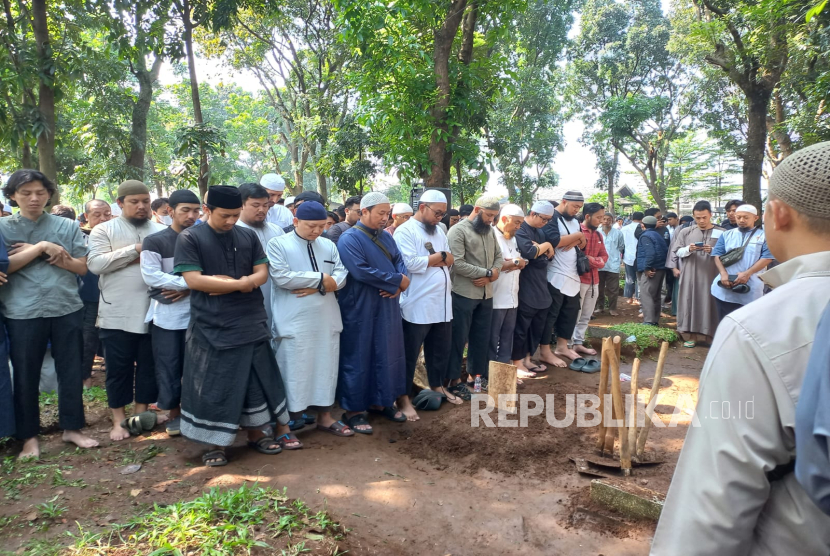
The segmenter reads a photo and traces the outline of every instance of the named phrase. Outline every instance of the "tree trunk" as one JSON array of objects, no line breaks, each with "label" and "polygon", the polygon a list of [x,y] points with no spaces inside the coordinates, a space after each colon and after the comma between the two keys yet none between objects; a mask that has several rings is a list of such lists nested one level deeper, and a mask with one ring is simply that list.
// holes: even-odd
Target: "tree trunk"
[{"label": "tree trunk", "polygon": [[[55,155],[55,108],[54,91],[50,82],[54,80],[54,75],[50,75],[48,81],[41,75],[39,88],[38,111],[45,127],[44,131],[37,138],[39,169],[48,178],[57,184],[57,167]],[[37,53],[39,60],[38,64],[42,72],[54,70],[54,66],[49,35],[46,0],[32,0],[32,21]],[[59,189],[57,190],[51,201],[52,205],[58,204],[60,197]]]},{"label": "tree trunk", "polygon": [[[161,56],[156,57],[150,70],[147,70],[144,55],[140,54],[137,58],[134,72],[139,84],[139,96],[133,107],[130,137],[130,152],[126,162],[129,178],[144,180],[144,164],[146,152],[147,136],[147,119],[153,96],[153,84],[158,78],[162,63]],[[160,184],[156,186],[160,191]]]},{"label": "tree trunk", "polygon": [[[202,124],[203,120],[198,85],[192,39],[193,23],[191,19],[191,8],[188,0],[183,0],[182,5],[182,15],[186,52],[188,63],[194,118],[196,124]],[[200,148],[200,164],[198,180],[198,186],[202,199],[207,192],[208,185],[209,170],[206,151],[203,144]]]},{"label": "tree trunk", "polygon": [[33,164],[31,147],[29,141],[25,138],[22,145],[21,168],[26,169],[31,169]]},{"label": "tree trunk", "polygon": [[607,174],[608,186],[608,201],[609,211],[616,215],[615,206],[615,179],[618,165],[619,153],[615,148],[614,153],[613,163]]},{"label": "tree trunk", "polygon": [[766,125],[766,120],[771,93],[760,88],[752,95],[748,95],[748,125],[746,149],[743,161],[743,201],[761,210],[761,201],[760,184],[762,177],[763,166],[767,134]]}]

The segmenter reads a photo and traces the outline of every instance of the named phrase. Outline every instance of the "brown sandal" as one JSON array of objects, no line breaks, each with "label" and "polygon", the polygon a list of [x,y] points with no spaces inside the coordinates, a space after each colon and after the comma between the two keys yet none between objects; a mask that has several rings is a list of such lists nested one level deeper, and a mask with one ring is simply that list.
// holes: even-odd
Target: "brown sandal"
[{"label": "brown sandal", "polygon": [[328,427],[322,425],[318,423],[316,427],[319,430],[341,437],[349,437],[354,436],[355,432],[347,425],[341,421],[337,421]]},{"label": "brown sandal", "polygon": [[[303,444],[297,438],[293,433],[286,433],[274,439],[277,444],[284,450],[295,450],[303,448]],[[288,446],[288,443],[291,443],[296,441],[297,445],[293,446]]]}]

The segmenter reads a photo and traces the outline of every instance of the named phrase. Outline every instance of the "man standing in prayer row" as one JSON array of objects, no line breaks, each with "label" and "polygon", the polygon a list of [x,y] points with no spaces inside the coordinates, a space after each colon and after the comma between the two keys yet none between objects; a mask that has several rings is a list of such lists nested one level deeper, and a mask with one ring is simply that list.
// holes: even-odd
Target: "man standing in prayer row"
[{"label": "man standing in prayer row", "polygon": [[636,264],[637,239],[636,232],[642,228],[641,224],[644,217],[643,212],[634,212],[632,216],[632,221],[621,229],[625,245],[625,252],[623,257],[623,261],[625,265],[625,280],[624,297],[628,298],[628,304],[636,304],[639,297],[635,262]]},{"label": "man standing in prayer row", "polygon": [[268,260],[257,237],[251,230],[235,225],[242,209],[242,200],[238,189],[230,186],[211,186],[204,207],[208,215],[207,225],[192,227],[180,234],[176,246],[174,271],[182,275],[191,291],[191,321],[186,348],[182,387],[181,432],[186,438],[211,446],[201,458],[207,467],[227,465],[224,448],[233,444],[239,428],[247,428],[248,446],[268,455],[281,452],[280,444],[261,430],[274,420],[287,425],[288,415],[283,382],[271,346],[261,288],[268,278]]},{"label": "man standing in prayer row", "polygon": [[345,220],[332,226],[327,233],[327,239],[337,244],[342,233],[349,229],[357,223],[361,216],[361,211],[360,207],[361,201],[361,196],[354,196],[346,199],[344,206],[346,213]]},{"label": "man standing in prayer row", "polygon": [[656,230],[658,220],[653,216],[647,216],[642,220],[646,230],[640,237],[638,242],[637,261],[637,270],[640,277],[639,282],[644,323],[649,325],[658,326],[661,313],[662,286],[668,249],[663,234]]},{"label": "man standing in prayer row", "polygon": [[392,209],[392,222],[385,230],[394,236],[395,231],[412,217],[414,213],[412,207],[405,203],[395,203]]},{"label": "man standing in prayer row", "polygon": [[[542,333],[540,349],[540,360],[557,367],[567,367],[566,363],[557,356],[561,356],[574,360],[580,355],[568,347],[574,332],[580,309],[580,279],[577,272],[575,247],[585,248],[587,243],[579,223],[575,218],[585,203],[582,194],[577,191],[568,191],[564,196],[562,202],[554,211],[554,217],[543,229],[546,239],[555,249],[555,254],[548,265],[547,275],[548,287],[552,300]],[[551,349],[554,333],[556,337],[555,354]]]},{"label": "man standing in prayer row", "polygon": [[[764,286],[757,274],[766,268],[774,260],[767,247],[764,230],[755,226],[758,219],[757,209],[751,205],[740,205],[735,212],[737,227],[723,233],[717,242],[711,254],[714,259],[719,275],[711,285],[711,293],[715,300],[718,312],[718,322],[722,321],[728,314],[757,299],[763,295]],[[720,258],[729,251],[744,247],[743,256],[739,261],[727,267],[724,266]],[[735,276],[734,281],[729,276]]]},{"label": "man standing in prayer row", "polygon": [[673,250],[682,263],[682,272],[675,267],[673,271],[679,282],[677,330],[685,340],[684,347],[694,347],[698,341],[710,344],[718,324],[718,316],[714,298],[711,294],[711,284],[718,275],[718,270],[711,255],[713,249],[724,230],[711,222],[711,205],[706,201],[698,201],[692,210],[696,224],[676,233]]},{"label": "man standing in prayer row", "polygon": [[460,384],[461,366],[465,348],[469,342],[467,353],[467,372],[470,378],[468,386],[472,386],[474,378],[479,374],[485,381],[488,375],[490,330],[493,306],[493,283],[498,279],[504,260],[492,226],[500,208],[498,200],[495,196],[482,196],[476,202],[471,217],[460,222],[448,232],[448,242],[455,259],[451,272],[452,284],[453,317],[452,326],[452,345],[448,373],[453,382],[449,390],[452,394],[460,396],[464,399],[469,398],[469,389]]},{"label": "man standing in prayer row", "polygon": [[617,307],[617,301],[619,293],[619,278],[621,263],[621,257],[625,250],[625,242],[621,231],[614,227],[614,215],[607,212],[603,218],[603,223],[598,232],[602,235],[608,258],[606,265],[598,271],[599,278],[598,298],[596,312],[601,313],[605,311],[605,299],[608,298],[608,308],[610,316],[618,316]]},{"label": "man standing in prayer row", "polygon": [[[263,250],[267,252],[267,246],[272,239],[284,235],[283,228],[276,224],[268,221],[267,217],[275,206],[269,209],[269,193],[265,188],[254,183],[245,183],[240,186],[239,190],[243,204],[239,219],[235,225],[249,229],[254,232],[259,240]],[[260,289],[264,300],[264,305],[268,319],[267,324],[270,331],[273,319],[271,298],[272,290],[269,278]],[[293,213],[288,226],[293,226]],[[265,174],[268,176],[276,174]]]},{"label": "man standing in prayer row", "polygon": [[403,331],[399,297],[410,285],[405,263],[393,238],[382,231],[392,209],[388,197],[378,192],[370,192],[360,200],[361,219],[341,235],[337,246],[343,264],[349,272],[349,277],[339,296],[339,301],[343,326],[337,392],[338,403],[346,412],[344,421],[357,433],[372,434],[373,430],[366,419],[365,410],[380,414],[395,422],[405,422],[408,418],[394,407],[395,400],[407,392]]},{"label": "man standing in prayer row", "polygon": [[152,348],[158,388],[157,408],[169,411],[166,426],[167,435],[174,436],[180,435],[181,382],[183,374],[186,332],[190,319],[190,292],[184,278],[173,274],[175,246],[180,233],[193,225],[200,215],[200,205],[198,197],[190,190],[180,190],[172,193],[169,199],[169,212],[173,223],[162,231],[151,235],[144,239],[140,256],[140,266],[143,279],[149,290],[151,300],[145,321],[151,324]]},{"label": "man standing in prayer row", "polygon": [[533,364],[531,358],[538,346],[551,302],[551,298],[547,282],[547,267],[556,247],[546,240],[542,228],[552,220],[555,207],[547,201],[535,201],[516,234],[516,240],[519,256],[527,262],[519,276],[518,308],[513,336],[511,358],[518,371],[518,378],[533,377],[537,373],[546,371],[546,366]]},{"label": "man standing in prayer row", "polygon": [[738,227],[736,216],[736,209],[744,203],[740,200],[730,200],[725,206],[725,210],[727,218],[722,221],[720,226],[725,230],[731,230]]},{"label": "man standing in prayer row", "polygon": [[[122,211],[119,217],[99,225],[90,234],[88,264],[91,271],[98,275],[101,298],[99,306],[99,334],[104,346],[106,362],[106,391],[114,425],[109,437],[115,441],[127,439],[131,434],[120,423],[126,419],[125,407],[134,401],[134,415],[148,411],[149,405],[157,401],[158,391],[149,327],[145,320],[151,301],[139,267],[143,241],[148,235],[164,230],[164,226],[151,221],[149,188],[141,181],[128,180],[119,185],[117,202]],[[167,416],[159,416],[159,422],[164,422]]]},{"label": "man standing in prayer row", "polygon": [[[315,201],[303,202],[296,212],[293,231],[268,243],[266,251],[273,290],[271,298],[272,313],[280,316],[271,323],[272,344],[285,387],[289,413],[292,420],[301,420],[305,411],[311,408],[318,412],[317,429],[339,436],[353,436],[354,432],[344,423],[331,417],[331,411],[335,398],[340,350],[340,335],[343,327],[338,303],[334,293],[345,285],[348,274],[340,259],[336,245],[321,236],[325,227],[327,214],[323,206]],[[291,431],[288,424],[277,425],[277,442],[286,450],[302,448],[302,444]]]},{"label": "man standing in prayer row", "polygon": [[[10,176],[2,192],[20,209],[14,215],[0,219],[0,234],[5,242],[0,253],[0,259],[5,259],[5,271],[0,289],[0,303],[9,337],[10,355],[13,368],[13,408],[16,438],[24,442],[19,458],[40,457],[39,435],[40,428],[39,384],[47,342],[51,342],[58,382],[58,407],[59,427],[64,430],[62,439],[83,448],[97,447],[98,442],[80,432],[85,425],[82,389],[83,304],[78,293],[77,275],[83,276],[87,270],[87,247],[77,222],[46,213],[44,209],[57,188],[43,173],[33,170],[18,170]],[[8,366],[0,367],[0,372],[8,374]]]},{"label": "man standing in prayer row", "polygon": [[171,224],[172,220],[169,214],[169,199],[165,197],[160,197],[152,201],[151,206],[152,218],[153,222],[167,226]]},{"label": "man standing in prayer row", "polygon": [[[79,293],[84,305],[83,351],[82,362],[84,385],[89,388],[92,384],[92,368],[100,346],[99,330],[97,326],[100,292],[97,275],[92,272],[88,272],[81,278],[82,282]],[[87,222],[81,228],[88,245],[88,237],[92,230],[101,223],[109,221],[112,217],[110,206],[103,200],[93,199],[85,204],[85,214]]]},{"label": "man standing in prayer row", "polygon": [[260,180],[260,185],[266,190],[268,207],[266,221],[281,229],[284,229],[292,225],[294,216],[289,209],[279,203],[283,196],[285,187],[285,181],[281,176],[275,173],[269,173],[262,176]]},{"label": "man standing in prayer row", "polygon": [[[774,288],[770,293],[727,316],[720,324],[701,373],[697,412],[700,425],[689,428],[651,547],[652,556],[766,556],[796,553],[805,556],[830,555],[830,517],[817,507],[797,479],[800,465],[807,464],[800,449],[815,439],[801,435],[801,406],[796,416],[796,405],[806,398],[816,404],[817,392],[805,380],[811,353],[823,347],[815,333],[830,298],[830,144],[823,142],[795,152],[777,165],[769,181],[769,197],[764,214],[766,237],[771,253],[781,264],[763,274],[763,281]],[[827,402],[802,409],[813,415],[826,414]],[[732,418],[723,419],[723,408],[731,408]],[[736,417],[738,407],[755,411]],[[827,455],[825,443],[822,456],[826,474]],[[827,377],[826,359],[821,375]]]},{"label": "man standing in prayer row", "polygon": [[586,203],[583,208],[584,219],[580,229],[585,237],[586,244],[584,251],[590,265],[590,272],[579,277],[580,283],[580,310],[573,336],[573,350],[577,353],[593,356],[597,354],[596,350],[584,346],[585,337],[591,316],[599,298],[599,269],[603,268],[607,262],[608,256],[602,236],[598,231],[605,214],[604,206],[598,203]]},{"label": "man standing in prayer row", "polygon": [[422,346],[430,389],[445,395],[449,403],[460,404],[463,400],[445,390],[448,373],[447,367],[452,341],[452,322],[453,316],[449,268],[454,262],[445,233],[438,226],[447,209],[446,195],[435,189],[427,189],[420,197],[417,214],[396,230],[394,238],[405,264],[411,283],[405,292],[401,295],[400,304],[403,321],[404,347],[406,362],[406,393],[398,398],[398,406],[410,422],[420,419],[411,402],[416,367]]},{"label": "man standing in prayer row", "polygon": [[514,335],[520,296],[520,271],[525,267],[526,261],[521,255],[517,243],[516,234],[524,220],[524,213],[518,205],[509,204],[502,207],[498,217],[495,233],[504,261],[502,266],[500,279],[493,283],[493,313],[490,331],[490,360],[505,363],[511,363]]}]

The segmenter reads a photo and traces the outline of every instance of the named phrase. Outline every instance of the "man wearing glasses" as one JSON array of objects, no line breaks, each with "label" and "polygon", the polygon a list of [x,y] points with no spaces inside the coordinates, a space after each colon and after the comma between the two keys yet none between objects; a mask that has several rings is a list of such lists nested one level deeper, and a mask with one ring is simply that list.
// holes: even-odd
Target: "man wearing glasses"
[{"label": "man wearing glasses", "polygon": [[325,237],[336,244],[340,238],[341,234],[353,226],[359,221],[361,214],[360,208],[361,196],[354,196],[347,199],[344,206],[346,214],[345,220],[332,226],[325,235]]}]

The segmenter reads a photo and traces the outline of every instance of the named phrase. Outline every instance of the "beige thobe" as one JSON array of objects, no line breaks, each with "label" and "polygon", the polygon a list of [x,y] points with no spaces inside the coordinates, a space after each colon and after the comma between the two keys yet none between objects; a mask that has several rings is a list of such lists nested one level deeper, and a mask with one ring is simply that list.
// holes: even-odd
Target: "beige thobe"
[{"label": "beige thobe", "polygon": [[726,317],[720,325],[702,372],[696,416],[701,425],[689,429],[650,551],[653,556],[778,556],[794,554],[801,556],[827,556],[830,552],[830,518],[815,506],[791,473],[771,483],[765,473],[795,458],[795,410],[818,322],[830,299],[830,251],[795,258],[765,273],[762,279],[776,290]]},{"label": "beige thobe", "polygon": [[[701,334],[710,337],[714,336],[719,320],[715,301],[710,292],[711,285],[718,271],[713,258],[709,253],[699,251],[690,253],[685,257],[680,257],[682,261],[678,295],[677,332]],[[679,251],[694,243],[702,242],[714,247],[723,229],[717,226],[704,232],[694,225],[679,231],[672,242],[670,258],[674,255],[679,256]]]}]

